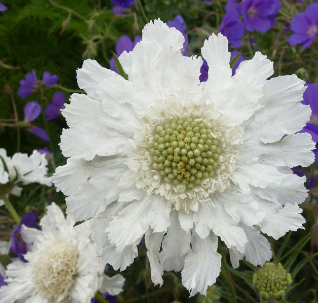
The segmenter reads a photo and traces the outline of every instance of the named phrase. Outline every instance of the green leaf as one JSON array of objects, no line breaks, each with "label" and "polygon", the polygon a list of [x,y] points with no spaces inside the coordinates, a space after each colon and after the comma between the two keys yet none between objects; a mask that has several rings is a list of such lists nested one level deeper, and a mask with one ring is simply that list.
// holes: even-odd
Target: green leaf
[{"label": "green leaf", "polygon": [[222,256],[221,261],[221,265],[226,276],[229,277],[230,275],[229,269],[226,260],[223,250],[222,245],[220,239],[219,240],[218,251],[221,255]]},{"label": "green leaf", "polygon": [[276,253],[276,257],[275,260],[277,264],[280,260],[280,258],[282,254],[283,253],[286,246],[290,238],[292,232],[290,231],[286,237],[285,237],[284,241],[277,254]]},{"label": "green leaf", "polygon": [[124,79],[128,80],[128,78],[119,60],[117,56],[114,52],[112,52],[114,59],[115,64],[118,74],[122,76]]},{"label": "green leaf", "polygon": [[230,67],[233,68],[236,63],[238,59],[241,54],[241,52],[240,52],[234,56],[230,62]]},{"label": "green leaf", "polygon": [[248,261],[243,259],[242,262],[253,270],[256,271],[258,271],[258,268],[257,267],[253,265],[249,262]]},{"label": "green leaf", "polygon": [[300,262],[295,268],[291,275],[293,279],[294,279],[297,274],[302,267],[314,257],[318,256],[318,252],[314,254],[310,256],[309,256]]},{"label": "green leaf", "polygon": [[3,165],[4,171],[8,173],[9,175],[9,171],[5,161],[3,157],[0,155],[0,159]]},{"label": "green leaf", "polygon": [[296,260],[296,259],[298,255],[302,249],[308,242],[310,239],[310,237],[306,238],[305,239],[305,240],[300,243],[286,263],[285,262],[284,267],[288,272],[292,266]]},{"label": "green leaf", "polygon": [[293,290],[305,281],[305,279],[304,277],[301,281],[296,284],[295,284],[290,288],[286,291],[289,292]]},{"label": "green leaf", "polygon": [[229,266],[228,267],[228,268],[230,271],[231,272],[237,276],[242,279],[252,288],[253,288],[252,281],[252,276],[242,273],[236,270]]}]

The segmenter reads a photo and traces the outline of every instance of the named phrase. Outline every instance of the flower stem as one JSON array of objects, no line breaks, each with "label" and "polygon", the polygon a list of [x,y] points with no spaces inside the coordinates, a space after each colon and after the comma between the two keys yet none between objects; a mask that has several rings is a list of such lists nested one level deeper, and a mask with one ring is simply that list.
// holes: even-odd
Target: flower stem
[{"label": "flower stem", "polygon": [[150,22],[149,21],[146,15],[141,2],[140,0],[137,0],[137,3],[140,10],[146,23]]},{"label": "flower stem", "polygon": [[18,225],[20,222],[20,218],[19,216],[12,205],[8,198],[4,195],[0,198],[4,201],[7,208],[13,218],[16,222]]},{"label": "flower stem", "polygon": [[100,303],[109,303],[100,292],[97,292],[95,296],[95,299]]},{"label": "flower stem", "polygon": [[226,276],[224,268],[222,265],[220,275],[221,279],[225,282],[231,294],[231,303],[235,303],[237,302],[236,293],[235,289],[232,283],[229,279],[227,275]]},{"label": "flower stem", "polygon": [[80,90],[76,89],[70,89],[62,86],[58,84],[56,84],[50,87],[55,88],[57,88],[62,90],[66,92],[73,93],[84,93],[84,91],[79,89]]}]

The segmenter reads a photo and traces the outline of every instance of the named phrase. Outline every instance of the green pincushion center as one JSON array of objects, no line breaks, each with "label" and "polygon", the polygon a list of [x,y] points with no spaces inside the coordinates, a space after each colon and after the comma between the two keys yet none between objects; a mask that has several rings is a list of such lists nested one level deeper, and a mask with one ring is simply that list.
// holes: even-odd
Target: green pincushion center
[{"label": "green pincushion center", "polygon": [[165,183],[172,183],[176,185],[183,184],[188,188],[192,188],[196,185],[200,185],[203,179],[216,175],[219,165],[219,160],[222,150],[220,147],[220,141],[214,133],[212,128],[201,122],[195,119],[189,118],[184,119],[173,119],[164,125],[155,126],[155,132],[148,142],[149,150],[152,157],[152,169],[159,171]]}]

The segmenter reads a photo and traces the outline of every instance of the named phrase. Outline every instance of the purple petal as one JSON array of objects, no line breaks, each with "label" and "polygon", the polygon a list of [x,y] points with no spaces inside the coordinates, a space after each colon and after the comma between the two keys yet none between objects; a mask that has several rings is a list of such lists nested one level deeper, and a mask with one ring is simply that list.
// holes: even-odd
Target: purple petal
[{"label": "purple petal", "polygon": [[305,12],[306,16],[311,23],[312,24],[318,25],[318,4],[312,4],[307,7]]},{"label": "purple petal", "polygon": [[[238,59],[234,65],[232,69],[232,74],[233,76],[236,72],[236,70],[239,66],[241,62],[245,60],[244,56],[241,54]],[[232,51],[231,54],[231,61],[239,52],[237,51]]]},{"label": "purple petal", "polygon": [[46,141],[49,141],[49,137],[46,131],[43,129],[39,127],[33,127],[29,129],[28,130],[28,131],[42,139]]},{"label": "purple petal", "polygon": [[135,0],[111,0],[112,4],[123,8],[126,8],[134,4]]},{"label": "purple petal", "polygon": [[304,49],[308,47],[314,42],[315,38],[315,36],[311,38],[304,42],[303,46],[302,44],[302,49]]},{"label": "purple petal", "polygon": [[48,105],[45,110],[45,115],[47,116],[46,121],[49,121],[56,118],[60,116],[61,113],[61,109],[56,105],[52,103]]},{"label": "purple petal", "polygon": [[21,218],[20,225],[13,230],[11,238],[12,242],[12,246],[10,251],[16,253],[19,258],[23,261],[25,262],[23,255],[27,253],[27,248],[26,244],[21,237],[20,233],[22,225],[24,225],[30,228],[34,228],[39,229],[39,227],[37,223],[38,219],[37,210],[32,210],[34,211],[29,212]]},{"label": "purple petal", "polygon": [[27,122],[31,122],[35,120],[39,115],[41,112],[41,106],[38,102],[34,101],[29,101],[26,105],[24,109],[24,121]]},{"label": "purple petal", "polygon": [[318,126],[314,124],[310,123],[307,123],[305,127],[300,131],[298,132],[303,133],[305,133],[306,132],[310,134],[311,134],[312,138],[312,139],[314,142],[318,142]]},{"label": "purple petal", "polygon": [[296,33],[294,34],[289,37],[289,42],[291,46],[292,46],[303,43],[308,40],[311,39],[305,34]]},{"label": "purple petal", "polygon": [[229,11],[234,9],[235,10],[240,10],[241,4],[242,3],[237,3],[237,0],[229,0],[226,5],[225,9],[227,10],[225,11]]},{"label": "purple petal", "polygon": [[220,26],[220,32],[228,38],[230,44],[234,46],[235,47],[240,47],[241,43],[240,39],[243,37],[244,33],[244,26],[242,22],[240,21],[238,12],[235,10],[231,10],[226,13],[224,17]]},{"label": "purple petal", "polygon": [[4,277],[0,274],[0,289],[2,285],[3,286],[7,285],[8,284],[4,281]]},{"label": "purple petal", "polygon": [[202,60],[203,58],[203,63],[200,70],[201,73],[199,78],[200,82],[204,82],[207,81],[208,77],[208,72],[209,68],[207,63],[205,59],[203,57]]},{"label": "purple petal", "polygon": [[64,108],[65,98],[65,94],[62,92],[56,92],[53,97],[52,99],[53,103],[57,105],[60,109]]},{"label": "purple petal", "polygon": [[27,73],[25,79],[21,80],[20,81],[20,87],[18,90],[17,94],[23,99],[27,97],[33,93],[34,92],[37,85],[37,78],[35,70],[32,70],[32,72]]},{"label": "purple petal", "polygon": [[[109,293],[105,293],[103,294],[106,300],[110,303],[115,303],[117,296],[113,296],[108,294]],[[98,303],[98,301],[96,299],[92,298],[91,301],[91,303]]]},{"label": "purple petal", "polygon": [[112,57],[109,62],[110,68],[111,70],[117,73],[117,69],[115,65],[114,58]]},{"label": "purple petal", "polygon": [[129,52],[133,50],[134,46],[132,41],[129,37],[124,35],[125,36],[121,36],[116,43],[116,54],[118,57],[125,51]]},{"label": "purple petal", "polygon": [[57,83],[59,79],[57,75],[51,75],[51,73],[47,71],[46,70],[43,74],[42,81],[46,83],[48,85],[46,86],[51,86]]},{"label": "purple petal", "polygon": [[124,8],[118,6],[114,6],[112,10],[113,14],[118,15],[123,14],[124,10]]},{"label": "purple petal", "polygon": [[0,3],[0,11],[5,12],[9,9],[4,5]]},{"label": "purple petal", "polygon": [[41,154],[45,154],[52,155],[52,152],[46,147],[42,148],[44,149],[40,149],[37,151]]},{"label": "purple petal", "polygon": [[134,46],[142,40],[142,37],[138,35],[136,35],[134,39],[134,43],[133,41]]},{"label": "purple petal", "polygon": [[307,19],[305,13],[301,13],[297,15],[296,15],[291,23],[291,29],[296,33],[306,33],[309,28],[310,24]]},{"label": "purple petal", "polygon": [[310,105],[312,112],[312,117],[317,118],[318,118],[318,84],[308,84],[308,86],[303,96],[304,100],[303,104]]},{"label": "purple petal", "polygon": [[309,190],[312,189],[315,184],[315,183],[317,179],[317,177],[315,176],[311,178],[307,178],[307,182],[306,183],[307,187]]}]

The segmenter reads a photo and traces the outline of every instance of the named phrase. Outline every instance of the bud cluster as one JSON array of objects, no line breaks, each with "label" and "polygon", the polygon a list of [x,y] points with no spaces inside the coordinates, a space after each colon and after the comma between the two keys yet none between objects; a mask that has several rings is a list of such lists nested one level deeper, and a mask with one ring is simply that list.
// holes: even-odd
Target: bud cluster
[{"label": "bud cluster", "polygon": [[222,151],[220,141],[213,134],[213,129],[204,123],[191,118],[185,119],[173,119],[168,123],[163,126],[160,125],[155,127],[155,132],[152,138],[148,139],[149,152],[152,157],[152,169],[159,171],[165,183],[182,184],[191,189],[196,185],[200,185],[203,179],[215,176],[218,172],[218,168],[222,160]]}]

